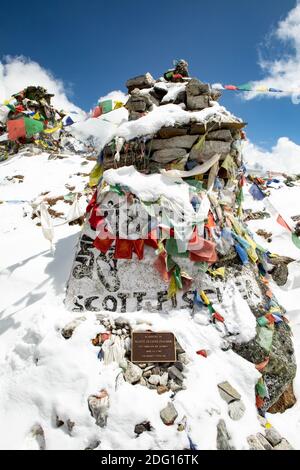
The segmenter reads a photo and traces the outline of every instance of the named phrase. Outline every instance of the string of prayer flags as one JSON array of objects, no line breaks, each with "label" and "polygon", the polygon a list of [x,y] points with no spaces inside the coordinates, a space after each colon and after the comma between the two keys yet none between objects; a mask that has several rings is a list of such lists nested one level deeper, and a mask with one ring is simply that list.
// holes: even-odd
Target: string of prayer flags
[{"label": "string of prayer flags", "polygon": [[212,88],[218,90],[222,90],[242,92],[268,93],[273,94],[275,93],[280,94],[300,94],[300,89],[295,89],[285,90],[274,87],[261,86],[257,86],[253,85],[250,83],[245,83],[247,84],[238,85],[238,86],[230,84],[229,85],[217,84],[212,85]]},{"label": "string of prayer flags", "polygon": [[98,104],[94,109],[92,113],[92,118],[97,118],[112,111],[120,108],[124,106],[123,102],[109,99],[98,103]]}]

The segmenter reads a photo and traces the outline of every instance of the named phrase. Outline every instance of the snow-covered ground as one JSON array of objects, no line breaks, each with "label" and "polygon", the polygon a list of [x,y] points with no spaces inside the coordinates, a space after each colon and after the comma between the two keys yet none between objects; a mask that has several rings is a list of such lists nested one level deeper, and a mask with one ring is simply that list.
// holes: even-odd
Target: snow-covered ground
[{"label": "snow-covered ground", "polygon": [[[174,404],[178,412],[178,421],[187,416],[187,432],[179,432],[176,425],[166,426],[160,418],[159,412],[170,400],[170,392],[159,396],[155,390],[121,381],[117,378],[121,369],[115,364],[105,365],[97,358],[98,350],[90,341],[102,330],[93,312],[86,313],[86,320],[79,325],[69,340],[62,338],[61,329],[77,315],[66,310],[63,303],[65,287],[70,271],[80,231],[79,225],[63,224],[64,217],[54,219],[54,239],[53,246],[44,238],[37,219],[31,220],[32,208],[29,203],[48,191],[47,198],[68,195],[70,191],[82,193],[88,179],[87,175],[94,164],[77,155],[71,155],[63,159],[49,160],[47,154],[28,156],[18,155],[0,165],[1,268],[0,355],[0,449],[29,449],[41,447],[40,438],[33,431],[38,424],[44,430],[46,449],[85,449],[100,440],[99,449],[178,449],[189,448],[188,435],[199,449],[216,449],[216,423],[223,418],[232,437],[232,443],[238,449],[248,449],[246,437],[261,430],[255,406],[254,386],[259,375],[255,367],[231,351],[221,351],[222,340],[215,326],[205,324],[199,316],[191,317],[188,311],[176,311],[166,314],[137,312],[128,314],[134,328],[143,328],[148,321],[153,330],[168,330],[170,326],[190,359],[186,372],[185,389],[176,395]],[[262,228],[273,233],[273,240],[271,244],[258,237],[259,242],[274,252],[299,259],[299,251],[290,240],[289,234],[272,219],[249,222],[252,231]],[[289,291],[272,286],[276,295],[287,309],[293,330],[298,362],[300,362],[300,313],[298,306],[300,283],[297,287]],[[268,416],[269,420],[295,448],[300,449],[300,417],[298,404],[284,415]],[[240,422],[228,419],[227,405],[218,393],[217,384],[226,380],[239,391],[247,410]],[[278,210],[290,216],[298,215],[300,187],[286,188],[272,190],[272,201]],[[87,402],[89,395],[97,393],[102,389],[108,390],[110,406],[106,428],[98,427],[90,413]],[[133,426],[145,420],[150,422],[154,429],[136,438]],[[66,215],[71,207],[61,198],[52,208]],[[245,206],[260,210],[265,202],[255,202],[247,195]],[[300,373],[295,380],[295,393],[300,398]],[[195,353],[204,348],[209,352],[207,359]],[[87,197],[83,195],[79,202],[84,207]],[[57,427],[57,419],[65,422],[63,426]],[[24,177],[21,183],[19,178],[10,178],[17,175]]]}]

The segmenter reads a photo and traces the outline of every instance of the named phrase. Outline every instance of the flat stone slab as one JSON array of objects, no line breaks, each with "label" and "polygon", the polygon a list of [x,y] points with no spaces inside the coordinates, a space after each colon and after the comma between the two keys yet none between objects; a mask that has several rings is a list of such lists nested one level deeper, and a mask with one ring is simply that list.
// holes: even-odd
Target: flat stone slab
[{"label": "flat stone slab", "polygon": [[231,149],[231,142],[215,141],[205,141],[204,145],[200,150],[194,147],[192,149],[190,153],[190,159],[195,160],[199,162],[204,162],[208,160],[212,157],[217,154],[221,154],[221,159],[223,159],[230,153]]},{"label": "flat stone slab", "polygon": [[187,128],[173,127],[164,127],[160,129],[157,134],[160,138],[164,139],[168,139],[177,136],[183,136],[187,134],[188,133],[188,129]]},{"label": "flat stone slab", "polygon": [[219,392],[221,396],[228,404],[236,400],[240,400],[241,398],[241,396],[238,391],[231,386],[229,382],[223,382],[219,384],[218,385]]},{"label": "flat stone slab", "polygon": [[155,81],[151,74],[147,72],[146,74],[134,77],[128,80],[127,79],[126,86],[130,92],[131,91],[136,88],[141,89],[154,87]]},{"label": "flat stone slab", "polygon": [[175,160],[180,159],[186,156],[187,153],[185,149],[179,148],[170,148],[172,149],[168,149],[160,150],[156,151],[152,154],[151,159],[159,163],[168,163]]},{"label": "flat stone slab", "polygon": [[199,135],[185,135],[181,136],[176,136],[172,138],[166,139],[153,139],[153,140],[149,142],[148,147],[150,147],[152,151],[161,150],[165,149],[176,148],[191,149],[192,147],[196,142],[199,137]]}]

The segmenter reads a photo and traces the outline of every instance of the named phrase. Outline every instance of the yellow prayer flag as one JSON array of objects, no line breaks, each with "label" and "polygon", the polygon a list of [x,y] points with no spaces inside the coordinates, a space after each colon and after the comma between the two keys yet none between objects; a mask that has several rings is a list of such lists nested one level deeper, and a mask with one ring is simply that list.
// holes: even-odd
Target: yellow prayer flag
[{"label": "yellow prayer flag", "polygon": [[103,166],[97,163],[93,168],[91,171],[89,178],[89,186],[91,187],[96,187],[103,173]]},{"label": "yellow prayer flag", "polygon": [[207,306],[208,304],[209,306],[210,302],[207,296],[203,290],[202,292],[201,290],[200,295],[203,301]]},{"label": "yellow prayer flag", "polygon": [[224,278],[225,274],[225,267],[221,267],[213,271],[211,269],[209,272],[212,276],[217,277],[219,277]]},{"label": "yellow prayer flag", "polygon": [[169,285],[168,292],[168,299],[169,299],[175,296],[178,289],[177,288],[176,280],[174,275],[172,274]]},{"label": "yellow prayer flag", "polygon": [[120,108],[124,106],[123,102],[119,101],[115,101],[115,104],[113,109],[115,110]]}]

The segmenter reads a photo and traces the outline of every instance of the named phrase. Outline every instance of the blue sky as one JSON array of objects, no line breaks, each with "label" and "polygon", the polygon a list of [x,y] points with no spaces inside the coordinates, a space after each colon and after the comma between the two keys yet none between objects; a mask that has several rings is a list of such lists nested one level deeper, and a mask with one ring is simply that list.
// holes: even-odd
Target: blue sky
[{"label": "blue sky", "polygon": [[[61,79],[71,92],[70,99],[85,110],[89,110],[99,97],[114,89],[125,90],[126,78],[149,71],[156,78],[172,65],[172,59],[185,58],[190,64],[190,74],[204,81],[240,84],[253,80],[261,80],[267,74],[258,64],[260,53],[272,60],[285,57],[290,50],[288,45],[269,35],[296,4],[296,0],[253,0],[248,2],[240,0],[215,0],[211,2],[199,0],[149,0],[121,0],[72,0],[43,2],[35,0],[27,2],[16,1],[1,3],[0,57],[22,55],[35,61]],[[273,146],[279,137],[286,136],[300,145],[299,123],[300,105],[293,105],[290,99],[259,99],[244,101],[233,92],[225,92],[221,102],[233,112],[249,123],[247,134],[253,142],[266,148]]]}]

